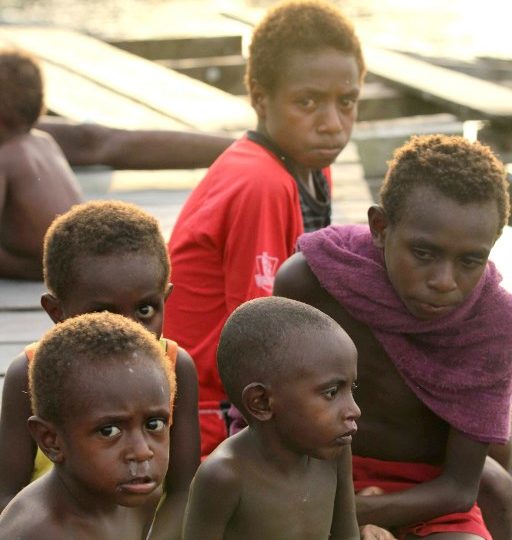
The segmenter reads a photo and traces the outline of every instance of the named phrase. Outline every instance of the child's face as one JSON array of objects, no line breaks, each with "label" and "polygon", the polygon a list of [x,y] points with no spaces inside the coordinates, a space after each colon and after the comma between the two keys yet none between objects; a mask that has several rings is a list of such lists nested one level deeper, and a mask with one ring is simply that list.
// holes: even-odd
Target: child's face
[{"label": "child's face", "polygon": [[326,48],[312,52],[291,52],[279,77],[274,91],[270,94],[257,85],[251,91],[252,102],[258,115],[258,129],[275,142],[299,167],[301,176],[306,179],[310,169],[320,169],[331,165],[350,139],[352,127],[357,115],[357,101],[360,90],[360,75],[355,57],[332,48]]},{"label": "child's face", "polygon": [[120,314],[141,324],[159,339],[162,329],[164,305],[166,291],[162,290],[161,281],[162,268],[158,258],[144,253],[127,253],[129,254],[85,255],[76,262],[72,289],[62,303],[63,319],[86,313],[105,311]]},{"label": "child's face", "polygon": [[458,307],[474,289],[484,271],[490,251],[497,237],[499,218],[496,201],[463,205],[445,196],[433,188],[419,185],[407,197],[403,214],[396,225],[388,225],[381,234],[387,271],[394,288],[409,312],[419,319],[428,320],[446,315]]},{"label": "child's face", "polygon": [[76,389],[66,401],[68,406],[63,424],[58,430],[61,437],[63,460],[60,464],[60,472],[67,480],[67,486],[81,500],[90,501],[94,504],[119,504],[125,506],[137,506],[145,503],[147,499],[162,482],[168,467],[170,406],[169,389],[165,374],[154,361],[140,362],[107,359],[100,374],[88,367],[73,380]]},{"label": "child's face", "polygon": [[352,437],[357,428],[356,421],[360,415],[360,411],[354,400],[352,393],[357,374],[357,353],[354,345],[347,336],[340,331],[322,331],[314,330],[308,337],[297,336],[287,353],[293,356],[297,363],[298,368],[285,380],[272,387],[272,404],[275,426],[282,443],[296,453],[309,455],[321,459],[335,459],[340,455],[346,445],[351,443]]}]

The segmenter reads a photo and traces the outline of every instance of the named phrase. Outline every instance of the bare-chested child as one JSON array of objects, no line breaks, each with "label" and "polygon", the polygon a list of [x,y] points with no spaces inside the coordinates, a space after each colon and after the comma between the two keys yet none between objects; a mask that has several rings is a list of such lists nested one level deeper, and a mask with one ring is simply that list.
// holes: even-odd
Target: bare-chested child
[{"label": "bare-chested child", "polygon": [[[55,324],[80,314],[106,310],[123,315],[141,324],[157,338],[161,336],[164,302],[172,287],[169,281],[169,262],[165,243],[156,219],[134,205],[112,201],[94,201],[78,205],[54,221],[46,234],[44,248],[44,271],[47,290],[40,301]],[[187,499],[189,485],[199,463],[199,436],[197,394],[197,377],[194,364],[188,353],[171,340],[160,339],[161,344],[176,375],[178,390],[171,433],[170,464],[165,482],[166,498],[161,504],[155,524],[152,538],[180,538],[182,518]],[[0,418],[0,509],[4,507],[16,493],[46,469],[49,463],[43,461],[26,427],[26,420],[32,413],[28,394],[28,366],[38,344],[34,343],[26,348],[10,365],[6,374]]]},{"label": "bare-chested child", "polygon": [[[359,432],[353,443],[353,471],[356,490],[371,489],[375,496],[355,496],[360,524],[373,523],[396,531],[400,538],[471,539],[491,539],[478,507],[474,505],[489,444],[506,442],[510,429],[512,297],[499,285],[500,276],[487,257],[508,219],[509,205],[504,168],[487,147],[458,137],[434,136],[414,137],[395,153],[381,191],[381,205],[368,209],[369,226],[332,227],[300,237],[298,244],[300,252],[291,257],[278,272],[274,293],[306,302],[329,314],[348,332],[358,348],[359,402],[362,412]],[[511,539],[510,524],[504,510],[492,533],[494,540]],[[504,485],[511,479],[501,470]]]},{"label": "bare-chested child", "polygon": [[42,255],[44,234],[54,218],[82,200],[81,190],[62,152],[51,136],[32,128],[43,108],[43,84],[40,69],[35,59],[27,54],[16,50],[0,50],[0,278],[42,279]]},{"label": "bare-chested child", "polygon": [[34,416],[29,417],[28,426],[39,447],[54,465],[50,472],[21,491],[11,502],[0,517],[0,538],[25,540],[69,539],[114,540],[140,540],[146,537],[168,464],[169,432],[175,388],[175,379],[164,352],[154,335],[140,325],[120,315],[104,312],[79,316],[57,325],[42,339],[30,367],[30,390]]},{"label": "bare-chested child", "polygon": [[184,540],[263,540],[326,540],[359,538],[351,476],[351,455],[350,446],[360,412],[352,394],[357,374],[357,352],[351,339],[332,319],[310,306],[283,298],[268,297],[249,301],[237,308],[228,319],[221,334],[217,356],[219,372],[229,398],[244,415],[249,427],[223,442],[200,467],[193,481],[184,524]]}]

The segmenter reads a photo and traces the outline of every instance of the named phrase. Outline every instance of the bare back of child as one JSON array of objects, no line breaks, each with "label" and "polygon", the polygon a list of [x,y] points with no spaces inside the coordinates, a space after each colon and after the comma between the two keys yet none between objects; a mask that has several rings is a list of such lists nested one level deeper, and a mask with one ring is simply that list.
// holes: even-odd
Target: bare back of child
[{"label": "bare back of child", "polygon": [[43,85],[40,71],[35,59],[23,53],[14,51],[2,51],[0,55],[0,251],[0,277],[28,279],[42,279],[42,254],[44,234],[55,216],[66,211],[74,204],[82,200],[81,190],[62,152],[51,136],[32,128],[43,108]]},{"label": "bare back of child", "polygon": [[248,421],[249,427],[224,441],[200,467],[193,482],[185,519],[184,540],[216,538],[253,540],[265,538],[292,540],[359,538],[351,477],[351,458],[350,445],[360,412],[351,394],[356,377],[356,349],[347,335],[334,321],[317,310],[300,303],[280,298],[268,297],[247,302],[233,312],[222,331],[218,352],[219,372],[229,397]]},{"label": "bare back of child", "polygon": [[[503,168],[488,150],[458,138],[433,136],[414,139],[397,152],[381,192],[383,204],[369,209],[369,229],[362,226],[336,227],[299,239],[299,252],[286,262],[278,274],[273,292],[309,303],[334,318],[352,338],[358,348],[360,389],[356,395],[364,413],[352,449],[356,491],[377,486],[376,496],[356,497],[359,524],[375,523],[413,538],[420,536],[464,539],[491,538],[475,502],[489,442],[506,440],[511,376],[500,362],[502,356],[493,344],[507,339],[501,325],[506,323],[511,300],[499,286],[492,265],[487,267],[487,257],[509,214]],[[467,388],[479,389],[482,379],[471,382],[471,371],[487,372],[485,385],[495,397],[491,424],[486,420],[485,401],[467,393]],[[476,367],[483,357],[489,365]],[[482,305],[485,297],[494,307]],[[484,342],[486,353],[477,348]]]},{"label": "bare back of child", "polygon": [[155,503],[159,498],[169,459],[169,429],[175,392],[175,377],[160,346],[154,336],[140,325],[119,315],[104,312],[75,317],[53,328],[42,340],[30,368],[30,386],[33,409],[36,415],[29,418],[30,431],[41,449],[54,465],[50,472],[20,492],[5,509],[0,518],[0,537],[23,540],[62,538],[116,540],[120,538],[138,540],[146,537],[152,521]]}]

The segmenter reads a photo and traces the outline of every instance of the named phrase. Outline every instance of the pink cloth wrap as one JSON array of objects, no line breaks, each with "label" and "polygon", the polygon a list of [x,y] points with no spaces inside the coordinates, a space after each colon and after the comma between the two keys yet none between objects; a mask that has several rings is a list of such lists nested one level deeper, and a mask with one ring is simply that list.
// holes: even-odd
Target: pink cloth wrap
[{"label": "pink cloth wrap", "polygon": [[299,237],[298,247],[323,288],[345,308],[351,316],[367,325],[381,344],[407,384],[421,401],[437,415],[454,427],[477,441],[504,443],[510,436],[510,411],[512,387],[512,296],[499,286],[501,276],[492,262],[488,262],[485,272],[476,287],[460,307],[447,315],[431,321],[419,320],[408,312],[389,281],[381,251],[374,246],[368,226],[352,225],[348,226],[333,226]]}]

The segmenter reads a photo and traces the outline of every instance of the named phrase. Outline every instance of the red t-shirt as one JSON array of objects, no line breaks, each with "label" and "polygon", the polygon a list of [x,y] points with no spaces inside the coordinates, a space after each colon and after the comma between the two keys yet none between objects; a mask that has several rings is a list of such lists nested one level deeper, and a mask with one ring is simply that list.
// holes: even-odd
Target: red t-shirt
[{"label": "red t-shirt", "polygon": [[253,298],[271,295],[275,273],[280,265],[294,252],[297,238],[303,231],[303,225],[298,190],[294,179],[271,152],[244,136],[226,150],[211,167],[206,176],[190,196],[183,208],[174,228],[168,245],[171,262],[171,280],[174,284],[174,289],[167,302],[163,334],[177,341],[193,356],[198,372],[200,401],[227,399],[216,369],[216,350],[221,330],[229,314],[243,302]]}]

